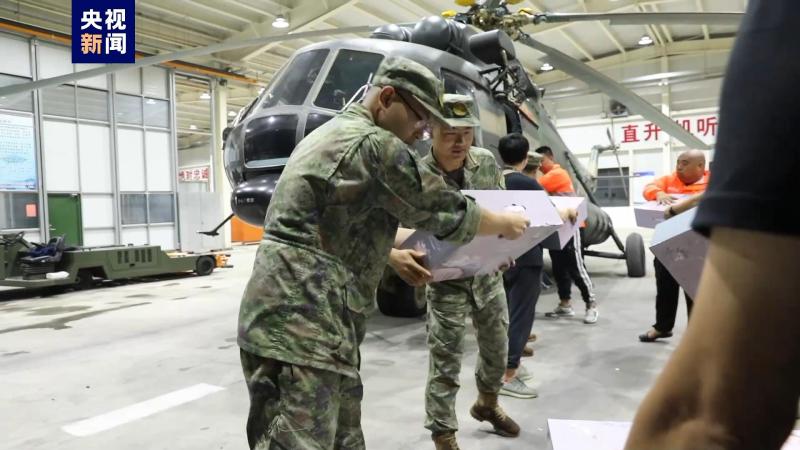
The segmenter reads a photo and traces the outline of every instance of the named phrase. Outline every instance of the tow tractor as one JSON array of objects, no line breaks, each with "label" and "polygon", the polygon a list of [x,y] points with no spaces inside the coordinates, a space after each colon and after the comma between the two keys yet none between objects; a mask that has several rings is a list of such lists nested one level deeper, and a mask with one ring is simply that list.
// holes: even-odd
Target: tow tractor
[{"label": "tow tractor", "polygon": [[107,246],[97,247],[65,247],[63,236],[53,238],[46,244],[31,243],[24,238],[24,232],[13,234],[0,234],[0,286],[28,288],[51,288],[60,286],[81,289],[91,287],[96,281],[128,279],[186,272],[193,272],[200,276],[210,275],[216,267],[227,267],[228,254],[218,252],[193,254],[183,253],[168,253],[162,250],[160,246],[152,245]]}]

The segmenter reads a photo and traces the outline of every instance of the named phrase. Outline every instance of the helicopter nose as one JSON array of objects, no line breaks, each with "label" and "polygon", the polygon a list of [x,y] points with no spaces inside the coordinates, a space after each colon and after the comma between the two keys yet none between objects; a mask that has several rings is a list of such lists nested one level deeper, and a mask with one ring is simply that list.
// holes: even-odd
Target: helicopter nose
[{"label": "helicopter nose", "polygon": [[249,179],[238,184],[231,194],[231,207],[233,211],[239,218],[252,225],[261,227],[264,223],[266,212],[280,175],[279,173],[272,173]]}]

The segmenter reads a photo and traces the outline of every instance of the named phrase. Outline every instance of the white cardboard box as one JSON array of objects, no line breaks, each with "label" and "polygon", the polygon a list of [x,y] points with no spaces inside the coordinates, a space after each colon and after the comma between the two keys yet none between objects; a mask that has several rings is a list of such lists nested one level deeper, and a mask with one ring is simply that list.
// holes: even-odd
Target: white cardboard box
[{"label": "white cardboard box", "polygon": [[530,219],[531,225],[521,237],[513,241],[495,236],[478,236],[469,243],[463,246],[440,240],[428,232],[416,231],[402,243],[402,248],[413,248],[426,253],[425,264],[431,271],[435,282],[494,273],[512,260],[517,258],[549,236],[563,223],[546,193],[542,191],[467,190],[462,193],[475,199],[478,205],[494,212],[504,212],[510,207],[524,210],[523,214]]},{"label": "white cardboard box", "polygon": [[[548,419],[548,436],[551,450],[619,450],[623,449],[632,425],[631,422],[616,422]],[[800,431],[794,430],[781,450],[800,450]]]},{"label": "white cardboard box", "polygon": [[573,224],[568,222],[559,227],[557,231],[542,242],[542,246],[547,249],[560,250],[572,239],[575,233],[588,218],[588,209],[587,202],[585,197],[552,196],[550,198],[556,208],[560,209],[571,208],[576,209],[578,213],[577,221]]},{"label": "white cardboard box", "polygon": [[[634,212],[637,226],[645,228],[654,228],[660,223],[665,222],[664,213],[669,206],[670,205],[661,205],[656,201],[649,201],[647,202],[634,204]],[[682,194],[669,194],[679,201],[688,197],[690,195]]]},{"label": "white cardboard box", "polygon": [[634,212],[637,226],[645,228],[655,228],[660,223],[665,221],[664,214],[665,211],[668,207],[668,205],[661,205],[654,201],[645,203],[634,206]]},{"label": "white cardboard box", "polygon": [[696,297],[708,247],[708,239],[691,229],[691,225],[696,213],[696,207],[657,225],[649,248],[656,257],[666,268],[684,290],[692,297]]}]

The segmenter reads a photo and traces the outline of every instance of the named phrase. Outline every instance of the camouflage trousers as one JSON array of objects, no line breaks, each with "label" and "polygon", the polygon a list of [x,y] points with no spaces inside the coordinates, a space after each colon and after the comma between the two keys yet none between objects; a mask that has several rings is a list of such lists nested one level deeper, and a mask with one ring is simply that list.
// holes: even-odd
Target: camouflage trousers
[{"label": "camouflage trousers", "polygon": [[250,397],[250,407],[247,425],[247,433],[250,449],[256,450],[333,449],[364,449],[365,445],[360,422],[361,417],[360,404],[363,397],[363,388],[360,378],[353,378],[329,371],[289,364],[273,359],[264,358],[241,350],[240,357]]},{"label": "camouflage trousers", "polygon": [[479,309],[475,305],[474,297],[467,285],[460,289],[447,285],[432,284],[428,288],[428,324],[429,370],[425,398],[426,418],[425,427],[434,432],[457,431],[458,425],[455,409],[456,396],[460,386],[459,376],[464,348],[467,315],[471,315],[476,334],[479,352],[475,375],[478,391],[485,393],[497,394],[502,386],[502,380],[506,366],[508,343],[507,333],[509,322],[505,293],[498,294]]}]

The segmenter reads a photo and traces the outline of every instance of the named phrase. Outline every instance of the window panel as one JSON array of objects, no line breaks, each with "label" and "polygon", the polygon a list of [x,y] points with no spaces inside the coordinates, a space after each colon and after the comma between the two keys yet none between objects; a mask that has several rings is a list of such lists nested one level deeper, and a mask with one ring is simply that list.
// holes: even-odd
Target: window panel
[{"label": "window panel", "polygon": [[110,128],[106,126],[80,124],[78,128],[80,147],[80,158],[81,192],[87,192],[109,193],[113,191],[110,137]]},{"label": "window panel", "polygon": [[147,186],[147,191],[172,191],[175,173],[172,169],[173,165],[172,160],[172,154],[170,150],[170,134],[165,132],[154,132],[148,131],[146,134],[146,142],[145,146],[146,150]]},{"label": "window panel", "polygon": [[42,94],[43,114],[50,115],[68,117],[76,117],[76,110],[75,87],[68,85],[60,85],[62,86],[49,87],[42,89]]},{"label": "window panel", "polygon": [[15,38],[5,35],[0,35],[0,48],[2,48],[3,56],[0,60],[0,72],[28,78],[31,78],[30,51],[29,41]]},{"label": "window panel", "polygon": [[101,91],[92,89],[78,87],[78,118],[95,120],[107,122],[109,120],[108,109],[108,95],[106,91]]},{"label": "window panel", "polygon": [[142,99],[139,97],[121,94],[115,94],[115,109],[116,119],[118,123],[141,125],[142,123]]},{"label": "window panel", "polygon": [[149,228],[150,244],[153,245],[159,245],[162,250],[172,250],[176,249],[175,240],[175,232],[173,226],[158,226]]},{"label": "window panel", "polygon": [[172,193],[166,194],[156,194],[152,193],[148,195],[150,219],[150,224],[161,223],[170,223],[174,222],[174,208],[173,195]]},{"label": "window panel", "polygon": [[49,45],[40,43],[37,47],[37,52],[39,79],[53,77],[73,73],[73,68],[71,60],[71,50],[65,47]]},{"label": "window panel", "polygon": [[84,246],[91,247],[107,246],[114,245],[116,236],[115,230],[113,228],[109,229],[101,229],[83,230],[83,236]]},{"label": "window panel", "polygon": [[[77,85],[104,90],[108,90],[108,80],[107,75],[101,75],[93,77],[81,79],[76,81]],[[75,64],[74,67],[75,72],[76,72],[89,70],[104,66],[101,64]]]},{"label": "window panel", "polygon": [[168,98],[168,89],[169,79],[168,72],[165,68],[151,66],[143,68],[143,94],[147,96],[151,96],[165,99]]},{"label": "window panel", "polygon": [[[2,97],[0,97],[0,109],[5,109],[32,112],[33,110],[32,92],[25,92]],[[12,85],[30,81],[30,79],[21,77],[0,74],[0,87]],[[4,58],[0,58],[1,61]]]},{"label": "window panel", "polygon": [[6,192],[0,191],[0,229],[20,229],[39,228],[38,193],[12,192]]},{"label": "window panel", "polygon": [[133,94],[141,94],[141,71],[137,68],[133,69],[116,72],[114,75],[116,82],[116,92],[123,92]]},{"label": "window panel", "polygon": [[170,123],[169,116],[169,101],[151,99],[153,98],[146,98],[144,105],[144,115],[145,125],[149,127],[155,127],[168,128]]},{"label": "window panel", "polygon": [[148,242],[148,238],[147,227],[134,227],[130,228],[126,228],[122,230],[122,237],[121,241],[122,245],[146,245]]},{"label": "window panel", "polygon": [[145,172],[144,143],[143,132],[139,130],[122,129],[118,129],[117,142],[118,151],[117,158],[120,190],[125,191],[145,191]]},{"label": "window panel", "polygon": [[113,197],[110,195],[81,195],[82,209],[82,220],[84,228],[112,228],[114,225],[114,210]]},{"label": "window panel", "polygon": [[45,164],[46,180],[48,191],[79,192],[79,177],[77,137],[77,127],[75,123],[64,122],[53,120],[44,120],[42,138]]},{"label": "window panel", "polygon": [[123,225],[147,224],[147,201],[146,194],[140,193],[123,193],[120,195],[121,211],[121,219]]}]

